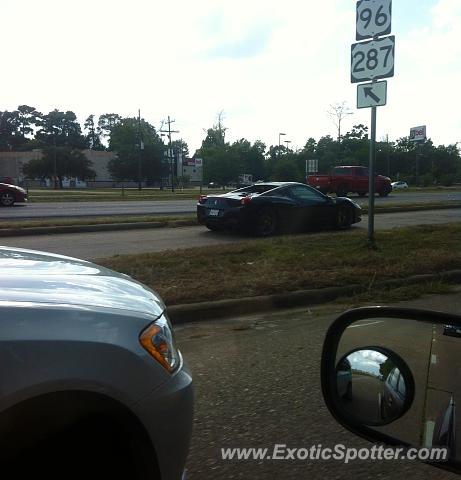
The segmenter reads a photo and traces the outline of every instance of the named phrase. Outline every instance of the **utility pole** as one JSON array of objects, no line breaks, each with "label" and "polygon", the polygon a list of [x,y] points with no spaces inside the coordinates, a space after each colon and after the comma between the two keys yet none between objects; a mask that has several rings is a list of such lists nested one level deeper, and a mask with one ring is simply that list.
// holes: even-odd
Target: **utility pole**
[{"label": "utility pole", "polygon": [[138,138],[139,142],[138,161],[138,190],[141,191],[142,189],[142,151],[144,148],[143,139],[142,141],[141,123],[140,108],[138,111]]},{"label": "utility pole", "polygon": [[171,190],[172,192],[176,191],[174,189],[174,157],[172,154],[171,144],[172,142],[171,137],[172,133],[179,133],[179,131],[177,131],[171,130],[171,124],[175,122],[175,120],[171,120],[169,115],[168,117],[168,130],[160,130],[161,133],[165,133],[168,134],[168,154],[167,156],[170,168]]},{"label": "utility pole", "polygon": [[391,177],[391,163],[390,159],[389,142],[389,136],[390,135],[386,134],[386,145],[387,163],[387,176],[390,177]]}]

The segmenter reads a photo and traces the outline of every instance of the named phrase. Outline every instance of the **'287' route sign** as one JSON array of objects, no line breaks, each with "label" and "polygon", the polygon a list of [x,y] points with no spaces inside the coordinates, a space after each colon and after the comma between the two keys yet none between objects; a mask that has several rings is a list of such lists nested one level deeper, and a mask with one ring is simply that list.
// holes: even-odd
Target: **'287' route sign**
[{"label": "'287' route sign", "polygon": [[352,44],[351,49],[351,83],[359,83],[365,81],[374,80],[392,77],[394,74],[395,36],[389,36],[373,40]]}]

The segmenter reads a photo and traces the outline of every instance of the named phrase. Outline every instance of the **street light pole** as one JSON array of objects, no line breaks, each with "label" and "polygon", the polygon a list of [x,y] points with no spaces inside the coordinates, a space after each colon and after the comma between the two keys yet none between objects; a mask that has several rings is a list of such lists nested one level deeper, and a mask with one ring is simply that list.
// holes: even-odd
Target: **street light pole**
[{"label": "street light pole", "polygon": [[289,140],[285,140],[284,143],[286,143],[287,147],[286,145],[286,148],[288,152],[288,147],[289,143],[293,143]]},{"label": "street light pole", "polygon": [[281,136],[285,136],[287,134],[285,133],[279,133],[278,143],[279,151],[279,156],[280,154],[281,138]]},{"label": "street light pole", "polygon": [[54,165],[54,188],[56,191],[57,187],[57,161],[56,142],[56,132],[53,128],[53,141],[54,149],[53,147]]}]

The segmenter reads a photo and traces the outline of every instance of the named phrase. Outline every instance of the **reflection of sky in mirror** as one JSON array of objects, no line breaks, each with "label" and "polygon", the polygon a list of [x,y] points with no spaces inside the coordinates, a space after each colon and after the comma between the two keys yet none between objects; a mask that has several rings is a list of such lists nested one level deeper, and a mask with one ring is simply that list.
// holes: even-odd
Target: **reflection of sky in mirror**
[{"label": "reflection of sky in mirror", "polygon": [[366,372],[375,375],[380,375],[380,365],[387,360],[387,356],[379,352],[372,350],[361,350],[351,353],[347,358],[351,364],[352,369],[354,370]]}]

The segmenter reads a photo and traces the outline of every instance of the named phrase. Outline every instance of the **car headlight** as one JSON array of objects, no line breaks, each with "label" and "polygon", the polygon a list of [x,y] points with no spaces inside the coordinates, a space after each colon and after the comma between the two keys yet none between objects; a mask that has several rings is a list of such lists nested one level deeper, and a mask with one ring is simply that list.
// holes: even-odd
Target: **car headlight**
[{"label": "car headlight", "polygon": [[166,369],[170,372],[172,372],[178,368],[180,363],[180,355],[175,343],[173,331],[169,321],[164,314],[161,317],[151,324],[144,330],[140,333],[140,342],[147,352],[151,355]]}]

